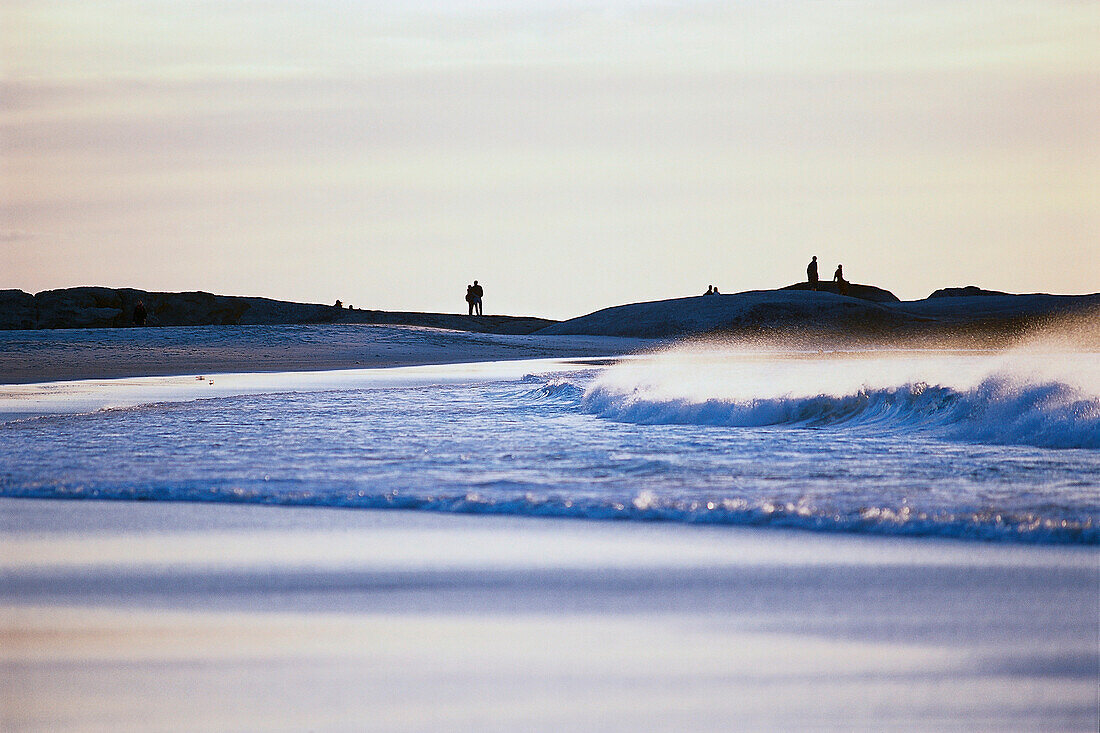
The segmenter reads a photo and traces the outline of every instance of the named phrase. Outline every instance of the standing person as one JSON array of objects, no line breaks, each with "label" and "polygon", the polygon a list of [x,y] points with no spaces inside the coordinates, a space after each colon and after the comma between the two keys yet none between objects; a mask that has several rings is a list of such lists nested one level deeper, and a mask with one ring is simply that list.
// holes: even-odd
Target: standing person
[{"label": "standing person", "polygon": [[474,298],[474,304],[476,307],[477,315],[482,316],[482,300],[484,293],[482,286],[479,285],[477,280],[475,280],[472,287],[471,291]]},{"label": "standing person", "polygon": [[135,305],[133,312],[133,323],[137,326],[143,326],[146,324],[147,314],[147,310],[142,300]]},{"label": "standing person", "polygon": [[842,264],[839,264],[834,274],[833,280],[837,283],[839,294],[846,295],[848,291],[848,283],[844,278]]},{"label": "standing person", "polygon": [[473,294],[474,285],[467,285],[465,299],[468,305],[468,315],[474,315],[475,305],[475,298]]},{"label": "standing person", "polygon": [[807,278],[812,290],[816,291],[819,279],[818,270],[817,257],[813,256],[811,261],[807,267]]}]

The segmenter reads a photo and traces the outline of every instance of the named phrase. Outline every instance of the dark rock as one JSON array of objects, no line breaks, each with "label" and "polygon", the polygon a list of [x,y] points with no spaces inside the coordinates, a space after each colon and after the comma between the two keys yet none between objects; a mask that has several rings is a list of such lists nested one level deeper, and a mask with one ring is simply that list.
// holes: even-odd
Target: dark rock
[{"label": "dark rock", "polygon": [[82,287],[42,292],[34,296],[38,312],[37,327],[42,328],[93,328],[132,326],[134,309],[138,302],[143,302],[148,313],[147,326],[235,324],[248,308],[248,303],[242,299],[197,292],[179,293],[154,293],[131,289],[116,289],[93,287]]},{"label": "dark rock", "polygon": [[947,288],[938,289],[927,297],[929,298],[960,297],[987,296],[997,296],[1010,295],[1005,292],[981,289],[977,286],[972,285],[963,287]]},{"label": "dark rock", "polygon": [[1100,328],[1090,324],[1100,323],[1100,296],[1010,295],[981,298],[942,298],[903,302],[876,302],[795,288],[714,296],[702,296],[624,305],[604,309],[539,330],[539,334],[601,335],[665,339],[697,336],[764,337],[776,344],[785,340],[804,349],[809,342],[901,344],[938,348],[949,342],[963,347],[1005,345],[1057,323],[1073,325],[1073,338],[1082,345],[1100,344]]},{"label": "dark rock", "polygon": [[6,330],[17,329],[34,329],[37,324],[37,317],[34,297],[30,294],[16,289],[0,290],[0,329]]},{"label": "dark rock", "polygon": [[898,309],[948,322],[971,322],[984,319],[1004,320],[1017,318],[1034,319],[1055,318],[1069,316],[1079,317],[1095,314],[1100,315],[1100,294],[1082,295],[1058,295],[1040,294],[998,295],[992,294],[986,297],[945,296],[901,303]]},{"label": "dark rock", "polygon": [[0,329],[49,328],[100,328],[133,326],[135,305],[142,301],[147,313],[146,326],[262,325],[342,323],[387,324],[421,326],[490,333],[526,334],[553,323],[548,319],[494,316],[472,319],[459,314],[411,313],[342,309],[327,305],[279,301],[265,298],[216,295],[204,292],[162,293],[124,288],[80,287],[40,292],[33,296],[18,290],[0,291]]},{"label": "dark rock", "polygon": [[138,301],[143,302],[148,312],[147,325],[156,326],[232,325],[240,323],[244,314],[249,310],[249,304],[245,299],[226,296],[220,296],[200,291],[179,293],[155,293],[126,289],[121,292],[125,301],[128,320],[124,325],[128,325],[131,319],[134,307]]},{"label": "dark rock", "polygon": [[38,313],[37,324],[38,328],[82,328],[119,326],[126,325],[126,315],[123,309],[123,301],[119,291],[110,288],[94,287],[80,287],[37,293],[34,298]]},{"label": "dark rock", "polygon": [[913,320],[912,316],[895,312],[885,305],[825,292],[794,292],[802,289],[757,291],[715,296],[704,295],[670,300],[630,304],[605,309],[541,329],[538,333],[550,335],[598,335],[666,339],[706,333],[733,333],[756,334],[809,329],[815,331],[860,329],[876,332],[890,332]]},{"label": "dark rock", "polygon": [[288,302],[256,297],[249,298],[236,298],[246,306],[238,322],[243,325],[267,325],[296,323],[300,324],[329,323],[340,320],[342,311],[327,305]]},{"label": "dark rock", "polygon": [[[901,301],[894,294],[887,290],[873,286],[853,283],[849,283],[846,296],[881,303],[892,303]],[[819,292],[826,292],[840,295],[838,284],[832,281],[819,281],[815,288],[808,282],[797,283],[785,287],[781,290],[815,290]]]},{"label": "dark rock", "polygon": [[474,332],[516,335],[526,335],[558,322],[545,318],[495,315],[487,315],[474,318],[464,314],[378,311],[357,308],[353,311],[344,311],[340,317],[340,323],[354,323],[388,325],[407,325]]}]

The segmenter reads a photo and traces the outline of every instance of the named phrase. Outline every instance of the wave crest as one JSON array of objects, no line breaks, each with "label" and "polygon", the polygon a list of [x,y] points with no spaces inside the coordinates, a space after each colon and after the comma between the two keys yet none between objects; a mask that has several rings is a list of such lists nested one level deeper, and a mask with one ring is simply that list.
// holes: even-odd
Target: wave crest
[{"label": "wave crest", "polygon": [[545,382],[538,389],[531,392],[530,395],[537,399],[545,399],[571,401],[578,401],[584,396],[584,389],[568,379],[560,378],[556,378]]},{"label": "wave crest", "polygon": [[962,391],[921,382],[886,388],[864,388],[855,393],[843,395],[789,396],[743,400],[666,397],[638,387],[627,389],[598,381],[582,395],[583,410],[607,419],[640,424],[678,424],[741,427],[785,426],[790,427],[871,427],[893,430],[935,430],[948,439],[972,442],[1066,449],[1073,448],[1100,449],[1100,399],[1089,398],[1063,383],[1019,384],[1002,377],[989,377],[974,388]]}]

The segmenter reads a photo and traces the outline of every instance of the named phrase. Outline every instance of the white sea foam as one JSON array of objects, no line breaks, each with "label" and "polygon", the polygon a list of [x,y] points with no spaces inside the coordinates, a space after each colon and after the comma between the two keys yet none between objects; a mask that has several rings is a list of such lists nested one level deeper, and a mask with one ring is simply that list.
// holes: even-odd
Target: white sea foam
[{"label": "white sea foam", "polygon": [[787,426],[791,427],[862,426],[898,432],[935,429],[942,437],[995,444],[1063,448],[1100,448],[1100,378],[1093,355],[940,354],[927,353],[847,355],[787,355],[767,361],[745,355],[673,350],[655,358],[652,364],[629,363],[606,370],[583,394],[583,409],[601,417],[640,424],[674,424],[737,427]]},{"label": "white sea foam", "polygon": [[1100,402],[1060,383],[1018,385],[1009,379],[989,378],[973,389],[960,392],[950,388],[919,383],[888,388],[862,389],[852,394],[768,398],[748,400],[653,398],[638,391],[620,392],[598,384],[584,394],[584,409],[602,417],[642,424],[673,424],[748,427],[774,426],[813,427],[850,425],[871,426],[893,431],[939,429],[942,435],[953,439],[1009,445],[1027,445],[1049,448],[1100,448]]}]

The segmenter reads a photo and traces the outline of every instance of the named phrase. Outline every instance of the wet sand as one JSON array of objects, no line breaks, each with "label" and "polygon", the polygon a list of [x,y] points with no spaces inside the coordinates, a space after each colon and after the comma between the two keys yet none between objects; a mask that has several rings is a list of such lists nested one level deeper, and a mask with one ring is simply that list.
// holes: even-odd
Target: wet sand
[{"label": "wet sand", "polygon": [[344,730],[706,730],[757,729],[1096,730],[1099,554],[1095,548],[1026,546],[677,525],[253,506],[0,499],[4,552],[0,562],[0,727],[6,730]]},{"label": "wet sand", "polygon": [[0,331],[0,385],[112,378],[223,373],[310,371],[530,359],[612,356],[644,348],[653,342],[637,339],[594,336],[536,336],[487,334],[408,326],[332,324],[295,326],[224,326],[18,331]]}]

